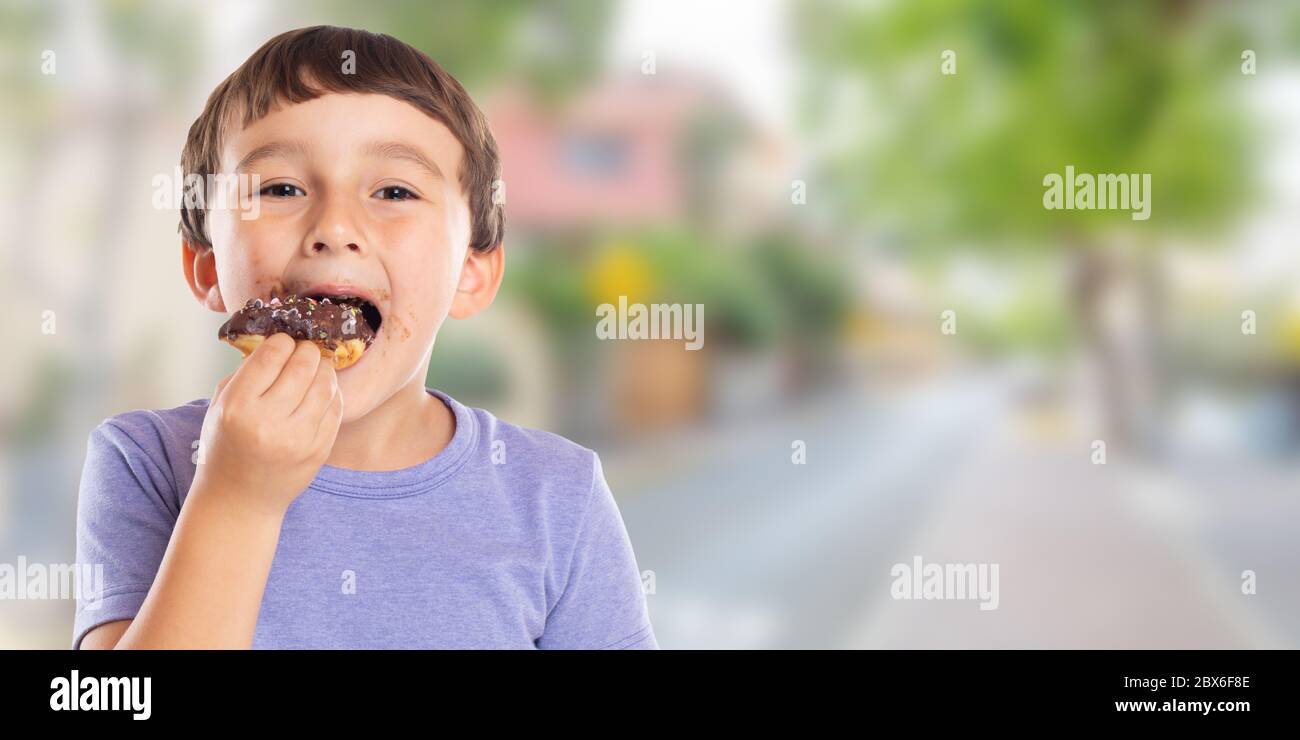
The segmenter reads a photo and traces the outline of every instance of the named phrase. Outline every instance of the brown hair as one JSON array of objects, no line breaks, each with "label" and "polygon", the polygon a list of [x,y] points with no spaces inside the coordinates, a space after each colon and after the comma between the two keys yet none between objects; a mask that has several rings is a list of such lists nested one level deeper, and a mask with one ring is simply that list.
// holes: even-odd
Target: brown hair
[{"label": "brown hair", "polygon": [[[278,102],[301,103],[328,93],[379,93],[407,102],[446,125],[465,150],[459,180],[471,214],[470,248],[488,252],[502,241],[504,230],[504,207],[493,199],[493,183],[501,176],[498,149],[485,117],[459,82],[428,56],[391,36],[342,27],[316,26],[282,33],[266,42],[212,92],[203,111],[189,130],[180,165],[188,183],[194,174],[204,181],[219,170],[223,134],[241,112],[244,127],[264,117]],[[203,208],[182,204],[180,232],[193,247],[211,248]],[[343,74],[344,51],[355,53],[355,70]]]}]

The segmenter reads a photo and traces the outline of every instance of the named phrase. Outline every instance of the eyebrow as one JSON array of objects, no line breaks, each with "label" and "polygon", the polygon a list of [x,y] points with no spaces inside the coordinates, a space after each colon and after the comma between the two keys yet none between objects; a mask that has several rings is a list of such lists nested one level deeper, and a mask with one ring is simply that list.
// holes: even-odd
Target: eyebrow
[{"label": "eyebrow", "polygon": [[261,160],[275,157],[292,158],[306,158],[308,153],[308,146],[301,141],[295,140],[274,141],[255,148],[241,159],[235,169],[235,173],[241,173],[246,171]]},{"label": "eyebrow", "polygon": [[378,141],[368,144],[363,150],[366,155],[370,156],[407,161],[422,169],[433,178],[442,181],[446,179],[437,164],[418,149],[405,143],[392,141]]}]

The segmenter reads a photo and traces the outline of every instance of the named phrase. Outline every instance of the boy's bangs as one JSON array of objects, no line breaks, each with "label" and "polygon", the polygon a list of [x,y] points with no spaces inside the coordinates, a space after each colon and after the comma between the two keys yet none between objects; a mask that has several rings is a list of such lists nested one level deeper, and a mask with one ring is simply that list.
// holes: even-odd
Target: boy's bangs
[{"label": "boy's bangs", "polygon": [[242,113],[241,126],[249,126],[280,106],[306,102],[330,93],[349,94],[383,94],[409,102],[450,126],[447,114],[427,91],[440,88],[437,77],[408,46],[388,37],[379,35],[348,34],[342,28],[338,33],[320,35],[319,43],[310,45],[286,43],[270,49],[261,58],[251,59],[248,67],[236,73],[243,84],[237,84],[240,105],[236,115]]}]

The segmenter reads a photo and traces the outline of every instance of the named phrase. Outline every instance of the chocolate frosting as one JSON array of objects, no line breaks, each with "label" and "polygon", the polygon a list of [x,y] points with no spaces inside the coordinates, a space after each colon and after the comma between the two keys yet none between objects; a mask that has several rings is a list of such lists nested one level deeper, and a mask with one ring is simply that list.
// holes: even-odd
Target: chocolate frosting
[{"label": "chocolate frosting", "polygon": [[229,319],[219,330],[219,338],[226,339],[241,335],[269,335],[280,332],[287,333],[296,340],[303,339],[313,340],[331,350],[335,349],[340,341],[359,338],[369,347],[374,340],[374,331],[358,306],[332,302],[327,298],[317,301],[312,298],[289,295],[282,302],[274,298],[269,304],[258,298],[252,299]]}]

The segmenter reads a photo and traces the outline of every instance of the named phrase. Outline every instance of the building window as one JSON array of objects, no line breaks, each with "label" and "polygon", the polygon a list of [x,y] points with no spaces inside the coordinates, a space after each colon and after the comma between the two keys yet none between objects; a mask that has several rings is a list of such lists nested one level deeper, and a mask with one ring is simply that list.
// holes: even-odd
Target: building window
[{"label": "building window", "polygon": [[563,136],[561,140],[561,156],[564,167],[573,172],[583,176],[598,177],[610,177],[620,175],[627,166],[628,154],[628,143],[624,137],[616,134],[584,132],[575,132]]}]

